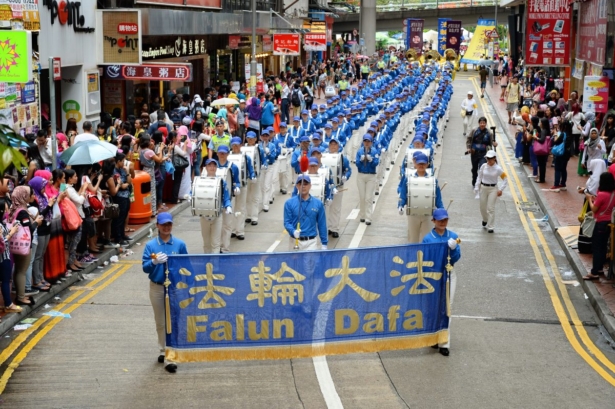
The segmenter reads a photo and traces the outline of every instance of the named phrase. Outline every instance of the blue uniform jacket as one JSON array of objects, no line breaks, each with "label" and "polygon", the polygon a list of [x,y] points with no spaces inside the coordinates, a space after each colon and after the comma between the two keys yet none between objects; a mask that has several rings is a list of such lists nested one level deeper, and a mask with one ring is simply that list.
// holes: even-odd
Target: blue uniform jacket
[{"label": "blue uniform jacket", "polygon": [[168,242],[162,241],[159,236],[146,243],[142,258],[142,266],[144,273],[148,274],[149,279],[156,284],[162,284],[165,280],[165,268],[164,264],[154,265],[151,255],[161,252],[168,255],[181,254],[188,254],[187,248],[185,242],[173,236],[171,236]]},{"label": "blue uniform jacket", "polygon": [[[433,230],[425,236],[422,242],[423,244],[436,243],[447,243],[450,238],[457,239],[458,235],[454,232],[446,229],[442,236],[437,233],[435,229],[431,229]],[[451,264],[453,265],[460,259],[461,255],[460,246],[458,245],[454,250],[450,250]]]},{"label": "blue uniform jacket", "polygon": [[327,245],[328,241],[328,235],[324,205],[320,200],[311,196],[306,200],[300,200],[300,196],[294,196],[287,200],[284,206],[284,225],[291,238],[297,228],[297,223],[300,222],[301,236],[303,237],[320,236],[322,245]]},{"label": "blue uniform jacket", "polygon": [[[266,143],[266,145],[263,141],[260,145],[261,146],[262,158],[262,164],[264,167],[268,167],[270,165],[274,164],[278,155],[276,147],[276,145],[271,142]],[[269,148],[269,154],[266,154],[265,148]]]},{"label": "blue uniform jacket", "polygon": [[[365,153],[365,147],[361,146],[357,152],[355,160],[358,172],[363,173],[375,174],[379,163],[379,152],[372,146],[369,152]],[[366,157],[364,161],[361,161],[360,159],[362,155],[371,155],[372,161],[368,161]]]}]

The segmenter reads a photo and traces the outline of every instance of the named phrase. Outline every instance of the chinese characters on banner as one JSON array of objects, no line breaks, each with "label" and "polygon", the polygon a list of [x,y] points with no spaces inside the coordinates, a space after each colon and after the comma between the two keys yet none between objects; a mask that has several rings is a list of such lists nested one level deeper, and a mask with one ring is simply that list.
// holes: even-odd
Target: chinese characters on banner
[{"label": "chinese characters on banner", "polygon": [[186,81],[188,82],[192,80],[192,64],[145,64],[141,65],[113,65],[105,67],[105,76],[110,79],[121,80],[139,80],[162,81]]},{"label": "chinese characters on banner", "polygon": [[581,9],[579,13],[580,22],[579,23],[579,42],[582,46],[576,47],[576,58],[602,66],[605,64],[605,56],[607,32],[607,0],[590,0],[580,4]]},{"label": "chinese characters on banner", "polygon": [[406,46],[407,49],[414,49],[419,56],[422,55],[423,45],[423,32],[424,20],[420,19],[411,19],[407,19],[407,23],[406,27],[407,31]]},{"label": "chinese characters on banner", "polygon": [[[167,336],[167,357],[179,362],[232,359],[276,359],[423,347],[433,345],[446,338],[448,330],[447,300],[448,261],[449,251],[446,243],[424,245],[410,245],[374,248],[362,248],[358,251],[338,250],[270,254],[169,256],[170,332]],[[313,343],[319,343],[319,348],[313,349]]]},{"label": "chinese characters on banner", "polygon": [[446,49],[447,35],[447,22],[451,18],[438,18],[438,53],[443,56]]},{"label": "chinese characters on banner", "polygon": [[308,33],[304,34],[304,49],[307,51],[326,51],[327,45],[326,37],[326,33]]},{"label": "chinese characters on banner", "polygon": [[300,34],[273,34],[273,55],[300,55]]},{"label": "chinese characters on banner", "polygon": [[572,8],[568,1],[560,0],[556,1],[548,0],[528,0],[527,7],[527,25],[525,61],[527,66],[570,66],[570,38],[572,15]]},{"label": "chinese characters on banner", "polygon": [[599,113],[606,113],[608,109],[609,85],[609,78],[605,76],[604,77],[598,76],[584,76],[583,103],[582,111],[586,113],[588,112]]},{"label": "chinese characters on banner", "polygon": [[453,20],[447,22],[446,49],[453,49],[458,55],[460,50],[462,30],[462,21],[451,21]]}]

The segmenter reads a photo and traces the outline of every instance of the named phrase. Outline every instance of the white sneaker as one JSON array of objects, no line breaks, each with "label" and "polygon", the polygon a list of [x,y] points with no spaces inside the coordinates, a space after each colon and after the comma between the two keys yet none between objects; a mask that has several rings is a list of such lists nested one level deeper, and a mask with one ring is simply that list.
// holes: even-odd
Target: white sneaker
[{"label": "white sneaker", "polygon": [[264,205],[263,208],[264,211],[267,212],[269,211],[269,207],[268,205]]}]

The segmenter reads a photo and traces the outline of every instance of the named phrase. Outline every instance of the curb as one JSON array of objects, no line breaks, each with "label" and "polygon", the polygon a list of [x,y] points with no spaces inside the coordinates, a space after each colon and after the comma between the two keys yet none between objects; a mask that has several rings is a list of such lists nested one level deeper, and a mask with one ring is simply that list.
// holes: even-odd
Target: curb
[{"label": "curb", "polygon": [[[559,222],[555,215],[545,201],[541,190],[539,190],[535,184],[529,184],[542,211],[548,216],[548,222],[554,234],[584,291],[587,295],[589,301],[598,317],[611,337],[615,339],[615,318],[598,290],[593,283],[591,283],[581,278],[588,272],[576,251],[570,249],[559,234],[555,234],[560,226]],[[494,109],[500,125],[507,124],[508,121],[498,109]],[[501,126],[509,142],[514,147],[515,141],[513,136],[511,136],[509,130],[503,126]],[[495,106],[491,97],[487,92],[485,94],[494,108]]]},{"label": "curb", "polygon": [[[36,303],[34,307],[22,306],[23,310],[21,313],[10,313],[5,315],[0,323],[0,334],[4,334],[10,330],[22,320],[26,318],[46,304],[57,295],[76,283],[81,282],[77,274],[73,273],[73,275],[62,282],[51,287],[51,291],[47,292],[41,292],[33,297]],[[107,249],[98,255],[98,261],[87,266],[80,274],[88,274],[99,270],[96,267],[101,266],[113,256],[120,254],[119,249]],[[130,245],[123,248],[131,248],[140,240],[148,236],[150,228],[155,227],[155,221],[150,221],[139,228],[131,237],[133,240]],[[169,212],[174,216],[189,207],[189,201],[185,201],[173,207]]]}]

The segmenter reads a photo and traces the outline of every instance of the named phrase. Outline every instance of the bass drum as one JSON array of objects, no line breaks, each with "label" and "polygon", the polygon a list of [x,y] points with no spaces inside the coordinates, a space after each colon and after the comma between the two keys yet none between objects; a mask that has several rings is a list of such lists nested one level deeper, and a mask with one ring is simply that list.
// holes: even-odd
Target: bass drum
[{"label": "bass drum", "polygon": [[222,186],[222,179],[215,177],[195,177],[193,183],[192,187],[191,208],[193,216],[201,216],[211,218],[218,217],[222,211],[222,195],[223,191]]},{"label": "bass drum", "polygon": [[256,176],[257,178],[260,174],[261,165],[260,158],[261,160],[259,151],[258,146],[241,146],[241,152],[251,159],[253,167]]},{"label": "bass drum", "polygon": [[216,176],[217,178],[221,178],[226,184],[226,189],[228,194],[229,200],[230,198],[231,200],[234,195],[233,188],[233,183],[232,172],[229,166],[225,168],[217,168],[216,172]]},{"label": "bass drum", "polygon": [[334,182],[336,186],[342,186],[343,166],[343,154],[339,153],[323,153],[321,160],[322,164],[329,168],[331,171]]},{"label": "bass drum", "polygon": [[414,172],[407,171],[407,188],[408,193],[407,202],[406,214],[410,216],[431,216],[435,207],[436,189],[436,181],[434,177],[414,177],[410,175]]},{"label": "bass drum", "polygon": [[232,154],[228,155],[228,161],[231,163],[236,165],[239,170],[239,178],[242,186],[246,187],[248,178],[247,162],[245,153],[240,153],[238,154]]},{"label": "bass drum", "polygon": [[327,177],[323,174],[319,173],[318,175],[309,175],[311,180],[311,184],[310,195],[314,197],[319,199],[324,205],[325,201],[325,193],[326,183]]},{"label": "bass drum", "polygon": [[293,150],[291,149],[293,148],[282,147],[281,150],[280,154],[277,159],[279,164],[279,171],[281,172],[285,171],[290,168],[290,164]]}]

